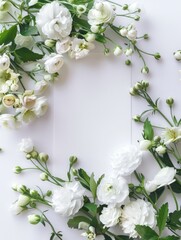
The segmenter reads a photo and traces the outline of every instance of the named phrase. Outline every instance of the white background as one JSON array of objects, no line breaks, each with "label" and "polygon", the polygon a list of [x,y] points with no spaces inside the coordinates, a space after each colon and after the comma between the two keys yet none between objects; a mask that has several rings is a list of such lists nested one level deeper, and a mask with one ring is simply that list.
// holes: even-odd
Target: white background
[{"label": "white background", "polygon": [[[79,159],[79,166],[84,168],[89,172],[93,171],[98,175],[109,170],[109,163],[111,155],[117,148],[131,143],[136,144],[137,140],[141,139],[141,126],[131,121],[131,116],[140,113],[145,109],[145,104],[135,98],[131,98],[128,93],[132,84],[145,78],[150,81],[152,95],[156,98],[160,97],[163,108],[165,99],[170,96],[174,96],[176,103],[176,111],[179,116],[180,95],[181,84],[179,74],[180,64],[174,60],[173,55],[174,51],[181,48],[181,36],[179,25],[181,18],[180,12],[181,6],[181,2],[177,0],[173,2],[161,0],[154,1],[146,0],[140,0],[139,3],[142,10],[142,20],[137,25],[140,35],[147,32],[151,37],[146,43],[140,42],[141,48],[151,52],[159,51],[162,55],[162,59],[159,63],[151,58],[146,58],[151,71],[150,76],[143,76],[140,72],[141,62],[137,57],[133,57],[133,66],[129,68],[125,66],[122,58],[105,57],[100,54],[100,48],[96,52],[85,59],[78,61],[67,61],[67,65],[64,68],[61,78],[50,91],[49,96],[50,108],[48,114],[44,117],[34,122],[28,127],[15,131],[10,131],[5,129],[1,129],[0,145],[3,150],[0,156],[0,182],[1,238],[21,240],[30,240],[49,239],[50,229],[40,225],[34,226],[27,223],[26,213],[19,216],[13,216],[9,210],[11,203],[16,200],[17,195],[10,189],[13,183],[24,183],[32,188],[41,184],[45,190],[46,188],[39,180],[38,174],[31,172],[18,176],[12,173],[13,167],[17,165],[25,166],[29,164],[24,158],[22,153],[19,153],[17,145],[22,137],[31,137],[40,151],[46,151],[51,156],[50,167],[57,175],[64,177],[68,166],[68,159],[70,155],[76,155]],[[52,213],[50,217],[57,228],[63,231],[65,240],[72,238],[76,240],[82,239],[80,232],[69,230],[66,225],[66,220]],[[146,154],[141,169],[145,171],[145,175],[151,178],[159,168],[151,162]],[[173,208],[172,202],[170,208]]]}]

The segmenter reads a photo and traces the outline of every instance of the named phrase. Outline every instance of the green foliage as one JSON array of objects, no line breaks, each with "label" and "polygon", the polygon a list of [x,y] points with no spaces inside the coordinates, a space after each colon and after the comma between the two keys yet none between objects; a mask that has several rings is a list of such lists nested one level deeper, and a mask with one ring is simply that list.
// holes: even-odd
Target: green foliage
[{"label": "green foliage", "polygon": [[158,240],[159,238],[158,234],[153,230],[149,227],[147,226],[137,225],[135,229],[136,229],[137,233],[140,235],[143,240]]},{"label": "green foliage", "polygon": [[19,63],[24,62],[35,61],[39,60],[43,58],[43,55],[42,54],[36,53],[24,47],[19,49],[18,49],[14,51],[13,55],[14,55],[17,62]]},{"label": "green foliage", "polygon": [[150,197],[153,203],[156,203],[164,191],[164,189],[166,188],[162,187],[160,188],[159,188],[155,191],[151,193],[149,197]]},{"label": "green foliage", "polygon": [[36,36],[38,33],[37,27],[35,26],[31,26],[28,24],[21,24],[20,27],[20,33],[24,36]]},{"label": "green foliage", "polygon": [[97,205],[93,203],[86,203],[85,205],[84,203],[84,208],[90,212],[91,214],[96,215],[97,213]]},{"label": "green foliage", "polygon": [[17,26],[15,25],[11,27],[12,28],[7,29],[0,33],[0,45],[5,44],[5,45],[14,41],[15,38],[17,33]]},{"label": "green foliage", "polygon": [[88,217],[82,216],[75,216],[77,217],[73,217],[72,219],[69,219],[67,225],[68,223],[68,227],[78,229],[79,224],[80,222],[84,222],[88,224],[92,223],[91,222],[91,221]]},{"label": "green foliage", "polygon": [[90,189],[92,193],[94,201],[95,201],[96,197],[97,190],[97,186],[96,182],[94,178],[94,174],[92,172],[90,179]]},{"label": "green foliage", "polygon": [[145,122],[144,121],[144,126],[143,135],[144,139],[152,141],[150,140],[153,140],[154,135],[154,131],[152,126],[149,120],[147,118]]},{"label": "green foliage", "polygon": [[169,226],[174,230],[181,230],[181,210],[177,211],[178,210],[174,211],[175,212],[169,214],[168,226]]},{"label": "green foliage", "polygon": [[157,224],[159,231],[160,236],[161,234],[164,229],[166,225],[168,214],[169,209],[168,208],[168,203],[166,203],[162,205],[158,212],[157,219]]}]

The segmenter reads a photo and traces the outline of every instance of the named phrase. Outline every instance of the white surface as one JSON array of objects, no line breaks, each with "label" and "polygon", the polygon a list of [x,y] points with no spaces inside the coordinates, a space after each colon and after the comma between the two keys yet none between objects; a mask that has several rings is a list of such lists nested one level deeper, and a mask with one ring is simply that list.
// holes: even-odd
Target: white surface
[{"label": "white surface", "polygon": [[[141,129],[138,125],[131,121],[131,116],[139,113],[146,108],[144,104],[135,98],[131,99],[128,93],[132,83],[146,78],[150,80],[152,92],[155,98],[159,97],[164,100],[169,96],[174,96],[178,104],[181,104],[180,97],[181,82],[179,80],[178,70],[181,69],[181,65],[174,60],[172,55],[175,50],[181,48],[181,35],[178,24],[181,18],[180,14],[181,2],[178,0],[174,2],[174,7],[172,1],[157,0],[156,4],[148,0],[140,0],[139,2],[143,10],[142,17],[142,21],[138,25],[141,32],[147,32],[151,37],[149,41],[141,46],[151,52],[159,51],[164,59],[158,63],[149,57],[147,61],[152,73],[145,77],[139,73],[139,61],[133,61],[138,63],[135,63],[132,68],[127,68],[119,58],[103,58],[100,54],[94,55],[80,61],[68,63],[63,73],[62,80],[55,84],[54,92],[49,99],[51,103],[51,108],[46,117],[35,122],[30,126],[19,131],[8,131],[1,128],[1,134],[0,145],[4,150],[1,155],[0,166],[0,186],[1,232],[1,237],[8,240],[12,239],[21,240],[31,240],[48,239],[50,230],[40,225],[36,226],[31,226],[26,220],[26,216],[12,216],[8,208],[17,196],[11,189],[12,182],[25,183],[32,188],[39,183],[37,174],[31,173],[21,176],[15,176],[11,170],[16,165],[26,165],[23,155],[18,151],[17,144],[22,137],[31,137],[40,151],[46,151],[52,156],[50,164],[54,172],[63,176],[67,169],[69,156],[73,154],[79,158],[81,167],[86,168],[89,172],[94,171],[99,174],[109,169],[109,161],[111,153],[119,146],[131,143],[135,143],[141,136]],[[57,228],[63,230],[65,240],[72,239],[76,240],[83,239],[79,236],[80,232],[69,230],[66,226],[66,220],[54,214],[50,215],[54,222]],[[146,156],[142,169],[151,177],[157,169],[157,167],[149,164]]]}]

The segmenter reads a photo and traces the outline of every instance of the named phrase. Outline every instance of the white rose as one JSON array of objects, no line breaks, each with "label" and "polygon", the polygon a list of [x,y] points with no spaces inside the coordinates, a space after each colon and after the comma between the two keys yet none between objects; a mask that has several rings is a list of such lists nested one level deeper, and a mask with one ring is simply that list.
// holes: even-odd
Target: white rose
[{"label": "white rose", "polygon": [[140,150],[144,151],[149,149],[149,148],[152,144],[153,143],[149,140],[141,140],[140,143]]},{"label": "white rose", "polygon": [[60,41],[57,41],[56,44],[56,50],[58,54],[63,54],[69,51],[70,49],[71,42],[69,37],[65,38]]},{"label": "white rose", "polygon": [[72,58],[79,59],[84,57],[88,55],[91,49],[92,50],[94,48],[94,44],[86,41],[83,39],[74,38],[72,42],[72,44],[70,52],[70,57]]},{"label": "white rose", "polygon": [[136,232],[135,227],[137,225],[144,225],[154,228],[156,224],[156,220],[155,211],[151,204],[140,199],[137,199],[139,200],[129,202],[127,205],[125,205],[122,211],[121,221],[121,225],[125,234],[129,234],[129,237],[136,238],[138,237],[138,233]]},{"label": "white rose", "polygon": [[48,103],[46,98],[45,97],[42,97],[38,98],[34,107],[33,110],[36,116],[39,117],[43,116],[47,111],[48,107]]},{"label": "white rose", "polygon": [[111,166],[112,166],[114,174],[117,176],[121,175],[122,176],[127,176],[131,174],[140,164],[142,160],[142,153],[136,146],[130,145],[132,146],[128,146],[121,149],[116,153],[112,156]]},{"label": "white rose", "polygon": [[89,11],[88,16],[88,23],[91,25],[97,25],[111,22],[114,18],[115,14],[113,5],[111,3],[104,1],[100,2],[98,2],[94,4],[93,8]]},{"label": "white rose", "polygon": [[3,114],[1,115],[0,116],[0,125],[7,128],[13,129],[17,127],[18,126],[18,122],[17,124],[16,120],[12,114]]},{"label": "white rose", "polygon": [[44,80],[43,80],[36,82],[36,83],[34,87],[34,91],[36,95],[41,95],[48,87],[48,82]]},{"label": "white rose", "polygon": [[51,55],[45,57],[44,59],[45,61],[44,66],[45,64],[45,70],[49,73],[51,74],[60,72],[60,70],[62,67],[64,63],[64,60],[62,55],[61,54],[57,54],[54,53],[50,54]]},{"label": "white rose", "polygon": [[162,155],[162,154],[166,153],[166,147],[162,145],[159,146],[155,149],[157,153]]},{"label": "white rose", "polygon": [[120,206],[126,201],[129,194],[128,184],[127,183],[125,179],[121,177],[116,177],[106,176],[100,181],[102,182],[98,185],[97,192],[97,197],[98,199],[101,203],[109,205],[110,204],[114,205],[118,207]]},{"label": "white rose", "polygon": [[22,139],[19,145],[19,148],[21,152],[29,153],[33,151],[34,147],[33,141],[29,138],[26,138]]},{"label": "white rose", "polygon": [[20,34],[17,34],[15,40],[16,45],[18,45],[20,47],[25,47],[31,49],[33,47],[34,43],[34,41],[32,37],[30,36],[24,36]]},{"label": "white rose", "polygon": [[3,71],[7,70],[10,66],[10,60],[9,56],[4,53],[1,57],[0,55],[0,70]]},{"label": "white rose", "polygon": [[181,50],[176,50],[178,51],[174,52],[174,56],[177,61],[180,61],[181,59]]},{"label": "white rose", "polygon": [[108,207],[104,207],[102,211],[100,216],[100,220],[105,226],[109,228],[110,227],[112,227],[116,225],[117,224],[118,224],[120,216],[121,216],[121,208],[117,208],[110,205]]},{"label": "white rose", "polygon": [[62,187],[61,187],[53,192],[52,201],[52,206],[56,212],[63,216],[68,216],[75,215],[83,205],[84,204],[83,197],[85,191],[79,182],[68,182]]},{"label": "white rose", "polygon": [[38,29],[44,34],[47,38],[56,40],[61,39],[67,37],[71,33],[72,27],[72,18],[70,13],[68,9],[62,5],[59,4],[58,1],[54,1],[51,3],[45,4],[40,10],[38,14],[37,13],[36,21]]}]

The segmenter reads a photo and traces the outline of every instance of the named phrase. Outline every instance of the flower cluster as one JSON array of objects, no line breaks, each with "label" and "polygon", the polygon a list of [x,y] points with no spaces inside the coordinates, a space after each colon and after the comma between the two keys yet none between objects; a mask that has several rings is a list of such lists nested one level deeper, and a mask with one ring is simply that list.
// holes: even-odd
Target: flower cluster
[{"label": "flower cluster", "polygon": [[[141,39],[147,39],[149,35],[138,36],[135,22],[140,19],[139,14],[141,10],[134,4],[128,5],[126,4],[122,5],[106,0],[81,0],[51,1],[33,0],[29,1],[25,0],[4,0],[0,2],[0,22],[3,26],[0,35],[0,124],[11,128],[18,126],[22,123],[29,123],[35,118],[44,115],[48,107],[46,98],[42,95],[51,82],[59,77],[63,66],[65,62],[65,55],[72,59],[78,59],[86,57],[95,47],[95,41],[103,45],[103,52],[107,55],[112,52],[116,56],[123,54],[126,58],[125,64],[130,65],[129,56],[136,52],[143,61],[142,73],[148,73],[149,70],[144,59],[143,54],[151,55],[156,59],[160,58],[160,54],[150,54],[138,48],[137,41]],[[119,18],[127,18],[128,22],[124,26],[117,23]],[[111,30],[117,36],[116,43],[112,37]],[[29,84],[33,80],[33,85]]]},{"label": "flower cluster", "polygon": [[[156,150],[162,139],[157,136],[154,137],[153,129],[148,119],[144,123],[143,141],[152,141],[148,144],[142,142],[139,147],[131,145],[120,149],[112,156],[110,172],[102,175],[97,181],[93,172],[90,176],[85,170],[76,168],[77,158],[73,156],[69,158],[69,169],[67,173],[67,179],[63,179],[55,176],[49,171],[48,164],[49,156],[43,152],[39,153],[36,149],[31,139],[22,139],[20,146],[20,151],[24,152],[28,161],[40,172],[40,180],[51,183],[53,187],[44,193],[40,190],[31,189],[24,185],[13,185],[13,190],[19,193],[18,199],[11,207],[13,214],[19,214],[24,211],[35,210],[33,214],[28,215],[28,221],[32,224],[45,223],[49,225],[52,230],[51,239],[62,239],[62,233],[55,230],[51,222],[45,214],[46,210],[39,209],[39,204],[52,210],[63,217],[68,217],[68,227],[84,231],[80,234],[90,240],[94,240],[101,235],[107,239],[134,239],[138,237],[145,240],[153,239],[151,238],[166,240],[180,240],[178,231],[180,227],[179,217],[181,213],[175,193],[181,193],[181,186],[178,176],[180,173],[180,168],[175,168],[170,158],[167,146],[164,153],[158,153]],[[143,159],[144,150],[149,150],[162,169],[153,177],[153,180],[147,180],[145,175],[136,172]],[[176,206],[176,211],[169,213],[168,203],[165,203],[160,206],[159,199],[161,195],[167,187],[173,195]],[[17,174],[33,168],[24,168],[17,165],[13,171]],[[129,183],[126,177],[134,174],[136,178],[134,182]],[[175,234],[164,236],[163,230],[167,228]],[[145,82],[141,82],[139,90],[137,94],[144,90],[145,92]],[[114,233],[114,226],[118,226],[119,234]],[[149,147],[143,149],[143,145]],[[138,118],[141,122],[142,117]],[[171,144],[175,144],[173,140]]]}]

